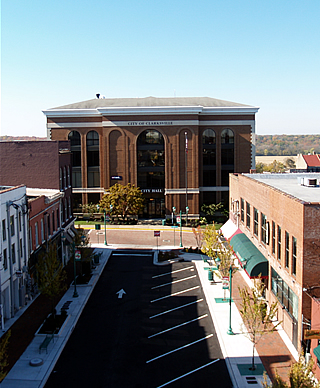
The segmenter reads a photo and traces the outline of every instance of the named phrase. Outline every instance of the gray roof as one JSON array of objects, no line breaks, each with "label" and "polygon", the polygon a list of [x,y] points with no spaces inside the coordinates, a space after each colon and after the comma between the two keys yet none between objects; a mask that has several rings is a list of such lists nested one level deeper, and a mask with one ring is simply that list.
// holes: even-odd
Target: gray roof
[{"label": "gray roof", "polygon": [[51,109],[93,109],[105,107],[147,107],[190,106],[213,107],[249,107],[251,106],[207,97],[175,97],[163,98],[153,97],[149,97],[141,98],[98,98],[57,107]]},{"label": "gray roof", "polygon": [[[270,186],[279,190],[296,198],[301,201],[315,203],[320,203],[320,173],[272,173],[268,174],[242,174],[248,177]],[[302,178],[317,179],[318,185],[315,187],[310,187],[302,185],[301,182]]]}]

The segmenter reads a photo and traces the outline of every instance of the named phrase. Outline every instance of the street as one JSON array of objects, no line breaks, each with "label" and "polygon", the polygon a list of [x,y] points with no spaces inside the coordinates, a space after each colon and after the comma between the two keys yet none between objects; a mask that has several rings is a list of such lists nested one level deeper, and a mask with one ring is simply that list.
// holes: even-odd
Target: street
[{"label": "street", "polygon": [[192,262],[178,262],[170,265],[160,266],[153,265],[153,254],[149,251],[118,251],[113,252],[80,318],[45,387],[51,388],[59,386],[98,387],[193,387],[200,383],[202,387],[232,387],[225,363],[219,345],[197,273]]}]

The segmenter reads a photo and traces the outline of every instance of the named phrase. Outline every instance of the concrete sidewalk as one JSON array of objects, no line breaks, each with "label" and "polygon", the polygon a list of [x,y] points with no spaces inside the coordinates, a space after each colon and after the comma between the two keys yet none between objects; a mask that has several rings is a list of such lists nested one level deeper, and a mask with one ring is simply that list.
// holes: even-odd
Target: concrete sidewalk
[{"label": "concrete sidewalk", "polygon": [[[118,246],[112,245],[107,247],[103,244],[92,244],[93,248],[102,253],[99,265],[94,269],[90,284],[83,286],[77,286],[79,297],[73,298],[74,287],[72,285],[57,305],[57,312],[67,302],[71,302],[68,311],[68,317],[61,334],[55,337],[54,341],[49,344],[47,354],[44,349],[39,354],[39,347],[45,336],[37,335],[0,385],[5,388],[39,388],[44,386],[72,332],[108,260],[113,249],[122,248],[144,248],[140,245],[135,247],[122,244]],[[262,374],[264,369],[271,370],[266,363],[264,368],[260,357],[256,351],[255,362],[258,367],[256,372],[252,372],[247,368],[251,365],[252,349],[252,343],[241,332],[241,325],[242,321],[236,303],[231,304],[232,329],[235,335],[228,335],[229,319],[229,303],[221,303],[224,293],[221,282],[212,283],[208,279],[208,271],[204,268],[209,266],[203,262],[200,255],[184,253],[179,256],[187,261],[191,261],[195,263],[220,344],[229,372],[232,381],[235,388],[247,388],[253,384],[262,387]],[[290,349],[296,359],[298,356],[289,340],[283,332],[284,342],[279,335],[273,340],[273,348],[281,354]],[[238,283],[247,283],[239,270]],[[258,348],[260,356],[264,356],[264,347]],[[156,249],[154,264],[165,265],[157,262],[157,250]],[[288,373],[289,365],[285,368],[281,368],[283,373]],[[30,363],[36,365],[31,367]]]}]

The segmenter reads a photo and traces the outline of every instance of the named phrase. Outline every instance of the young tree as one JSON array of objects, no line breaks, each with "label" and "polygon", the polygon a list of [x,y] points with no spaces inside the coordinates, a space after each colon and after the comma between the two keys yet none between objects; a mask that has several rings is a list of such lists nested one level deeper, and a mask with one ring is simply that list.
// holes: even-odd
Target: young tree
[{"label": "young tree", "polygon": [[129,183],[125,186],[117,183],[109,188],[109,193],[104,195],[99,203],[100,209],[104,209],[108,213],[112,208],[112,213],[120,216],[123,222],[127,220],[128,215],[136,215],[143,209],[144,199],[143,195],[140,189],[134,185],[132,185]]},{"label": "young tree", "polygon": [[0,382],[4,379],[7,374],[7,373],[5,370],[5,369],[8,365],[8,355],[7,350],[8,352],[9,339],[11,335],[11,331],[10,330],[1,338],[0,349]]},{"label": "young tree", "polygon": [[81,210],[82,208],[83,213],[87,213],[90,214],[90,217],[93,217],[93,214],[98,212],[98,209],[97,204],[90,203],[88,204],[80,204]]},{"label": "young tree", "polygon": [[193,227],[192,230],[196,240],[198,249],[201,249],[203,241],[203,230],[202,230],[200,225],[196,228]]},{"label": "young tree", "polygon": [[203,204],[201,208],[201,211],[207,215],[209,215],[214,216],[217,211],[223,207],[222,203],[217,203],[219,204],[211,204],[209,205]]},{"label": "young tree", "polygon": [[277,302],[272,303],[268,310],[267,304],[263,297],[263,294],[265,287],[260,277],[254,281],[254,286],[251,290],[251,292],[246,288],[239,288],[240,296],[242,300],[240,312],[244,325],[241,329],[243,333],[249,338],[253,345],[252,362],[251,370],[255,370],[254,359],[254,351],[257,344],[264,334],[273,332],[280,323],[274,325],[273,320],[276,314],[277,308]]},{"label": "young tree", "polygon": [[203,241],[201,249],[201,251],[205,254],[210,257],[215,258],[217,254],[217,251],[219,251],[220,247],[219,235],[215,227],[215,226],[214,222],[213,224],[209,225],[208,224],[203,232],[202,242]]},{"label": "young tree", "polygon": [[66,280],[67,276],[62,264],[59,260],[57,256],[57,249],[55,244],[49,244],[48,250],[40,256],[38,263],[36,266],[38,281],[39,288],[42,294],[49,298],[52,304],[52,311],[54,317],[55,315],[55,299],[60,293],[66,289]]},{"label": "young tree", "polygon": [[314,373],[314,362],[312,358],[307,364],[304,358],[301,354],[298,361],[291,366],[288,377],[289,377],[289,383],[287,383],[277,374],[272,384],[268,384],[267,379],[265,374],[264,378],[263,387],[266,388],[320,388],[320,383],[316,381]]}]

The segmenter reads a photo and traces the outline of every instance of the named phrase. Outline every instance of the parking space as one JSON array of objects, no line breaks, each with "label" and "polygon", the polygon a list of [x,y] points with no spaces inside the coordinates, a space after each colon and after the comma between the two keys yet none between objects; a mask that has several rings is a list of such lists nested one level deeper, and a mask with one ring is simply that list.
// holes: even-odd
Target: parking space
[{"label": "parking space", "polygon": [[152,252],[140,251],[115,251],[111,257],[82,314],[55,368],[46,385],[48,388],[57,386],[100,387],[192,387],[199,383],[204,387],[232,387],[201,287],[197,272],[193,264],[189,262],[179,262],[164,266],[154,266]]}]

